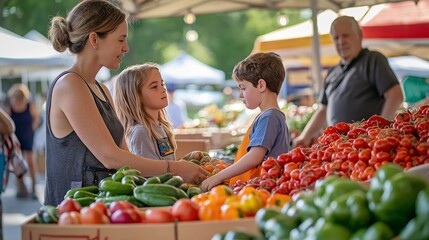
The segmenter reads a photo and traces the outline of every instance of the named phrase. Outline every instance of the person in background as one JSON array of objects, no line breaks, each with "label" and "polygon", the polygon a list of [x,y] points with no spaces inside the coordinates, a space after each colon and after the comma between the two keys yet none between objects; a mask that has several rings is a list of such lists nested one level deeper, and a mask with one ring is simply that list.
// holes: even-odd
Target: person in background
[{"label": "person in background", "polygon": [[184,102],[180,101],[174,97],[174,96],[176,89],[176,85],[171,83],[167,84],[167,88],[168,96],[169,103],[166,109],[168,118],[172,123],[174,128],[179,128],[183,126],[187,119],[187,110],[186,105]]},{"label": "person in background", "polygon": [[124,55],[129,51],[127,41],[128,31],[127,14],[112,2],[105,0],[82,0],[68,14],[66,19],[60,16],[52,17],[49,32],[49,36],[54,48],[61,53],[67,49],[76,56],[74,65],[69,69],[58,76],[51,85],[46,99],[46,172],[45,205],[58,205],[64,198],[65,193],[72,188],[95,185],[101,180],[109,176],[121,167],[126,166],[139,170],[143,176],[155,176],[170,172],[183,178],[186,183],[198,183],[207,176],[208,172],[191,162],[179,161],[162,161],[141,157],[130,152],[127,147],[124,138],[124,129],[116,114],[112,97],[106,86],[99,83],[95,78],[100,69],[104,66],[109,69],[118,69]]},{"label": "person in background", "polygon": [[240,96],[248,109],[254,109],[259,108],[260,113],[249,128],[238,150],[233,164],[229,167],[203,181],[201,185],[203,190],[206,191],[223,182],[229,178],[232,186],[237,180],[241,180],[245,182],[251,178],[260,175],[260,164],[269,157],[276,157],[281,154],[289,151],[289,132],[286,123],[285,115],[281,110],[278,103],[278,96],[285,77],[285,70],[280,56],[275,53],[258,53],[251,55],[237,64],[233,70],[232,77],[237,83],[240,90]]},{"label": "person in background", "polygon": [[[9,135],[15,132],[15,126],[13,121],[10,117],[7,112],[0,108],[0,139],[3,140],[3,135]],[[2,205],[1,196],[4,189],[4,185],[3,187],[4,182],[3,175],[6,167],[6,156],[2,147],[1,149],[0,147],[0,165],[1,163],[0,170],[1,179],[0,186],[0,240],[3,240],[2,215]]]},{"label": "person in background", "polygon": [[117,78],[115,88],[114,100],[117,115],[125,130],[125,136],[127,141],[127,145],[131,152],[144,157],[163,160],[176,160],[175,153],[176,145],[173,128],[166,116],[166,108],[169,103],[168,100],[165,85],[157,65],[153,63],[147,63],[139,65],[135,65],[127,68],[120,73]]},{"label": "person in background", "polygon": [[403,94],[398,81],[385,56],[378,52],[369,50],[362,47],[363,33],[358,23],[353,17],[345,16],[341,16],[333,21],[330,33],[333,39],[337,51],[341,59],[340,63],[329,70],[326,78],[323,84],[322,90],[319,96],[319,104],[318,108],[314,113],[301,134],[293,140],[293,146],[299,146],[308,147],[312,141],[327,124],[333,126],[339,122],[344,122],[349,123],[362,120],[367,119],[373,115],[379,115],[388,119],[392,117],[403,101]]},{"label": "person in background", "polygon": [[[37,198],[35,186],[36,184],[36,164],[33,155],[33,146],[35,130],[39,127],[40,118],[37,109],[33,101],[32,101],[30,92],[27,86],[20,83],[18,83],[11,86],[7,93],[10,106],[7,110],[15,124],[16,128],[15,134],[20,143],[21,148],[23,155],[27,162],[31,179],[31,191],[30,195],[33,200]],[[17,179],[17,197],[22,198],[26,198],[29,194],[23,178]]]}]

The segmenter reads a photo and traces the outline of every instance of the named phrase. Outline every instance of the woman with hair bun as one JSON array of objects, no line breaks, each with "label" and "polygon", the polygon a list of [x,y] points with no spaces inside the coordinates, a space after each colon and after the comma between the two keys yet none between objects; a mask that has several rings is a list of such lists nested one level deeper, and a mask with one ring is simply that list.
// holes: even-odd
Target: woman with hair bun
[{"label": "woman with hair bun", "polygon": [[183,177],[185,182],[197,183],[204,179],[208,173],[200,167],[190,162],[178,161],[162,161],[140,157],[129,152],[124,139],[124,130],[115,112],[112,98],[106,86],[99,83],[95,78],[102,66],[112,69],[118,69],[125,53],[129,51],[127,41],[128,29],[126,13],[117,6],[107,0],[84,0],[74,7],[69,13],[66,19],[60,16],[52,17],[49,37],[55,49],[60,52],[68,50],[76,55],[75,64],[68,70],[60,74],[52,84],[47,97],[46,108],[47,130],[46,175],[45,204],[56,205],[62,201],[66,192],[72,188],[93,185],[97,185],[100,180],[108,176],[121,167],[126,165],[141,171],[143,176],[155,176],[168,172]]}]

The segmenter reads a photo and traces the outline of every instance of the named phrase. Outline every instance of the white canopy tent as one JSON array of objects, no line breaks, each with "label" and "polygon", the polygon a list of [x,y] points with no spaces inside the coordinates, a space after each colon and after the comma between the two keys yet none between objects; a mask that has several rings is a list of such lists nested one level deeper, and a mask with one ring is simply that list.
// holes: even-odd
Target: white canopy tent
[{"label": "white canopy tent", "polygon": [[181,53],[178,57],[166,63],[160,67],[161,74],[164,80],[168,84],[197,84],[201,85],[206,84],[223,84],[225,80],[225,73],[222,71],[214,68],[199,61],[193,57],[185,53]]},{"label": "white canopy tent", "polygon": [[39,70],[43,70],[51,68],[64,67],[70,66],[73,62],[71,58],[57,52],[53,48],[42,43],[27,39],[1,27],[0,29],[0,76],[19,76],[25,73]]}]

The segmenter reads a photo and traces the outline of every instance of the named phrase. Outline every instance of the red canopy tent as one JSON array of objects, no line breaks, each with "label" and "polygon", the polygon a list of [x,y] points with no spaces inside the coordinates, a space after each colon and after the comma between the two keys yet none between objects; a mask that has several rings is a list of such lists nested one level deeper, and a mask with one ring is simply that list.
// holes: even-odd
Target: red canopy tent
[{"label": "red canopy tent", "polygon": [[419,0],[417,4],[413,1],[409,1],[391,4],[384,4],[372,7],[365,17],[360,22],[364,35],[364,41],[365,45],[373,49],[379,50],[385,54],[390,56],[409,55],[413,55],[429,59],[429,0]]}]

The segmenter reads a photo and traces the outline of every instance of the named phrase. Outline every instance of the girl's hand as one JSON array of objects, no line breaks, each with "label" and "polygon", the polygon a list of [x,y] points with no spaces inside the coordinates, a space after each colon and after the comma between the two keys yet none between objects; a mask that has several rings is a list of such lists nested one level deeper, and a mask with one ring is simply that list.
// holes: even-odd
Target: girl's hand
[{"label": "girl's hand", "polygon": [[191,162],[185,161],[173,161],[175,162],[170,162],[173,175],[178,175],[182,177],[184,181],[188,183],[199,184],[204,180],[206,179],[209,174],[209,173],[198,165]]},{"label": "girl's hand", "polygon": [[222,180],[220,179],[215,175],[208,178],[201,183],[201,189],[205,192],[209,191],[214,187],[222,183]]}]

